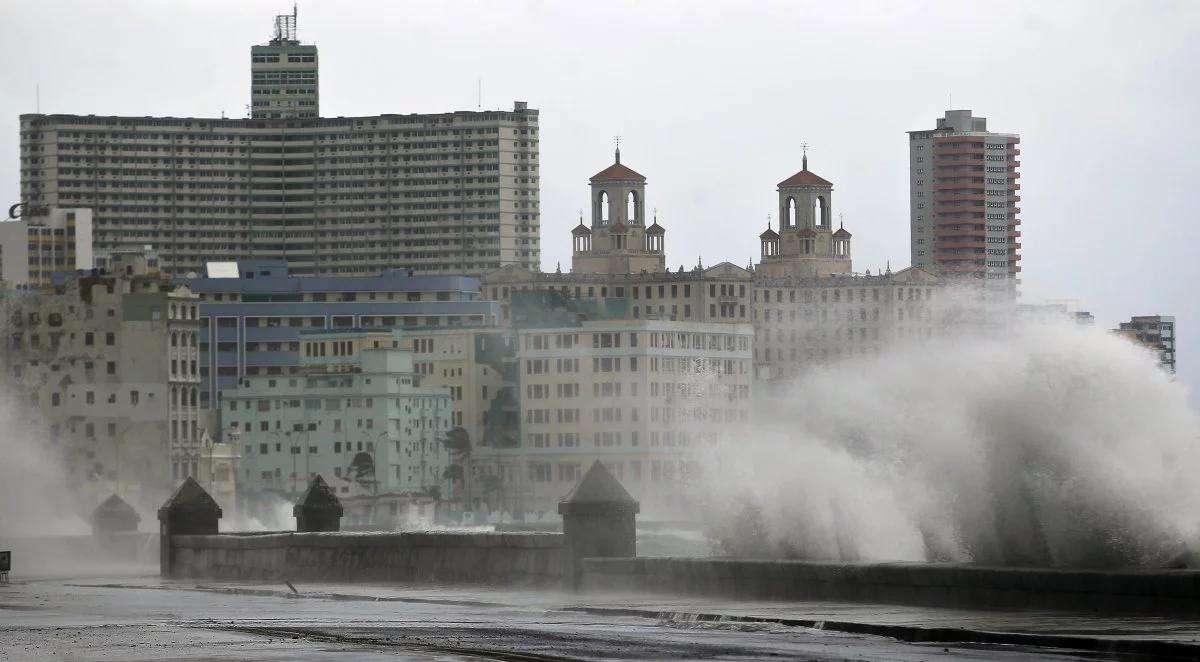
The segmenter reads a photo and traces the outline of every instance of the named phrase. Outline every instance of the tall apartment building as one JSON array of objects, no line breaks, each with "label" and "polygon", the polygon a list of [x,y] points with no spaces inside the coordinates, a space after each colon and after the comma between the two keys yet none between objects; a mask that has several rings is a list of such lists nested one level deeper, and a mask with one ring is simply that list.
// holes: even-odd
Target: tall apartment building
[{"label": "tall apartment building", "polygon": [[0,223],[0,279],[12,286],[42,287],[52,284],[51,274],[88,270],[96,266],[92,243],[92,210],[85,208],[70,208],[28,207],[15,220]]},{"label": "tall apartment building", "polygon": [[441,441],[450,428],[450,396],[447,388],[422,386],[414,369],[413,352],[398,347],[398,333],[327,330],[303,333],[302,371],[298,375],[245,377],[236,388],[221,391],[223,426],[237,431],[242,453],[242,491],[251,498],[268,491],[293,499],[304,491],[313,476],[320,474],[341,494],[426,494],[434,487],[441,489],[451,457]]},{"label": "tall apartment building", "polygon": [[553,512],[558,501],[570,491],[590,464],[599,459],[641,501],[643,513],[661,517],[680,516],[688,507],[685,485],[694,468],[692,450],[734,438],[748,421],[753,372],[752,355],[753,330],[749,324],[713,324],[644,320],[589,321],[575,326],[519,329],[518,363],[522,436],[519,449],[491,449],[479,460],[483,473],[494,471],[491,465],[510,466],[513,458],[520,460],[518,471],[502,476],[505,493],[501,500],[509,510]]},{"label": "tall apartment building", "polygon": [[1127,322],[1120,323],[1118,332],[1135,340],[1158,354],[1160,365],[1172,373],[1176,371],[1176,335],[1175,320],[1173,316],[1154,315],[1152,316],[1134,316]]},{"label": "tall apartment building", "polygon": [[151,506],[184,477],[198,477],[209,446],[198,410],[198,298],[185,287],[176,285],[153,267],[145,254],[113,255],[112,273],[84,272],[53,287],[5,292],[0,300],[7,329],[0,356],[9,393],[25,400],[31,443],[45,444],[69,472],[68,483],[96,499],[116,491]]},{"label": "tall apartment building", "polygon": [[390,270],[374,276],[298,277],[291,274],[290,265],[278,260],[244,260],[236,262],[209,263],[203,277],[175,279],[200,297],[199,322],[199,400],[201,408],[216,408],[216,392],[233,387],[244,376],[296,375],[301,369],[300,338],[302,332],[329,329],[429,329],[491,326],[497,322],[498,304],[481,300],[477,279],[458,276],[412,276],[406,271]]},{"label": "tall apartment building", "polygon": [[251,46],[251,117],[255,119],[314,118],[319,117],[319,101],[318,54],[316,45],[302,45],[297,38],[297,11],[295,7],[292,15],[276,15],[274,36],[268,44]]},{"label": "tall apartment building", "polygon": [[911,264],[937,273],[979,279],[990,295],[1010,296],[1014,294],[1020,270],[1019,169],[1019,134],[988,132],[986,118],[975,117],[970,110],[948,110],[933,130],[909,131],[910,163]]},{"label": "tall apartment building", "polygon": [[538,111],[516,101],[512,110],[317,118],[316,48],[295,42],[294,22],[270,43],[252,49],[252,117],[248,119],[96,116],[26,114],[20,118],[21,198],[32,205],[93,208],[95,251],[103,254],[152,245],[162,256],[164,269],[175,276],[200,271],[214,254],[234,259],[284,259],[299,275],[374,275],[388,268],[409,268],[417,274],[477,274],[508,265],[540,269],[539,150]]}]

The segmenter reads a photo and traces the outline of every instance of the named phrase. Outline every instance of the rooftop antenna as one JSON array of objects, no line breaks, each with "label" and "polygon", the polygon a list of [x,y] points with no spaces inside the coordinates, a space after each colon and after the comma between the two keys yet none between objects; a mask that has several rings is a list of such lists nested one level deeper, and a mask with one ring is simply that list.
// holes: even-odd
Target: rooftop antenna
[{"label": "rooftop antenna", "polygon": [[272,43],[297,42],[297,36],[298,5],[294,3],[292,15],[277,15],[275,18],[275,35]]},{"label": "rooftop antenna", "polygon": [[614,136],[615,150],[615,163],[620,165],[620,152],[619,147],[621,140],[621,136],[619,135]]},{"label": "rooftop antenna", "polygon": [[36,113],[40,115],[40,82],[35,87],[35,103]]},{"label": "rooftop antenna", "polygon": [[480,77],[477,82],[477,111],[481,111],[482,101],[482,80]]}]

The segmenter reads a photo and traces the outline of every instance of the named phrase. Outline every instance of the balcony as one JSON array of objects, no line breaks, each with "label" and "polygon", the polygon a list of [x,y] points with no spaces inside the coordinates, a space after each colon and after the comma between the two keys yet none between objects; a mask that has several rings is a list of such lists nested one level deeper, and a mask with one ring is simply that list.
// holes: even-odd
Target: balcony
[{"label": "balcony", "polygon": [[940,265],[944,271],[958,273],[972,273],[981,272],[984,268],[984,260],[976,260],[965,263],[958,263],[951,261],[942,262]]},{"label": "balcony", "polygon": [[[933,189],[936,191],[953,191],[965,189],[983,190],[984,180],[983,176],[972,177],[965,176],[961,177],[946,177],[941,179],[935,178]],[[965,181],[951,181],[953,180],[967,180]]]},{"label": "balcony", "polygon": [[975,157],[982,157],[984,153],[984,148],[982,143],[958,146],[942,146],[935,144],[933,147],[933,155],[936,157],[948,155],[967,155]]},{"label": "balcony", "polygon": [[945,241],[937,240],[934,245],[936,251],[956,249],[986,249],[986,242],[980,239],[978,240],[965,240]]},{"label": "balcony", "polygon": [[977,193],[939,194],[935,194],[934,199],[935,204],[954,202],[984,202],[985,198],[985,194],[981,191]]}]

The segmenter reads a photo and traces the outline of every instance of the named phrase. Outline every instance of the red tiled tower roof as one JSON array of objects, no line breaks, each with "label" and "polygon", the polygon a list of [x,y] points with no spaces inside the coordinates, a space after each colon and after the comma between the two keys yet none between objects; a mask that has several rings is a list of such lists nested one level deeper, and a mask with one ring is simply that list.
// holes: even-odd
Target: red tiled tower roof
[{"label": "red tiled tower roof", "polygon": [[802,159],[802,170],[796,173],[778,184],[779,188],[808,186],[813,187],[832,187],[832,183],[824,179],[808,170],[807,155],[805,154]]},{"label": "red tiled tower roof", "polygon": [[644,182],[646,178],[630,168],[619,163],[615,163],[589,178],[591,182],[606,181],[635,181]]},{"label": "red tiled tower roof", "polygon": [[802,186],[821,187],[832,187],[832,183],[805,169],[796,173],[778,184],[778,188],[798,187]]}]

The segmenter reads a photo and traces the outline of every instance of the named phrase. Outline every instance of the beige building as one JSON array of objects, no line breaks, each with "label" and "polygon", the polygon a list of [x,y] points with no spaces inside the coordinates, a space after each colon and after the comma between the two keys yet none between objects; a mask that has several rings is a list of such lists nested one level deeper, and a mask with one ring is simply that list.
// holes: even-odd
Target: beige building
[{"label": "beige building", "polygon": [[938,334],[944,321],[941,300],[944,291],[942,280],[920,268],[909,268],[899,272],[876,275],[849,275],[820,278],[756,278],[754,284],[755,367],[757,379],[764,381],[782,381],[796,376],[812,366],[840,360],[879,354],[882,349],[896,342],[931,338]]},{"label": "beige building", "polygon": [[173,275],[204,272],[204,264],[216,255],[229,259],[273,258],[286,260],[296,275],[375,275],[388,268],[407,268],[419,275],[476,275],[511,264],[534,270],[540,268],[539,151],[538,111],[519,101],[509,110],[319,118],[317,47],[298,43],[294,14],[277,17],[275,38],[251,49],[251,117],[246,119],[27,114],[20,117],[21,199],[38,206],[89,207],[94,210],[96,252],[112,253],[150,245],[161,253],[164,269]]},{"label": "beige building", "polygon": [[28,403],[28,422],[37,432],[33,443],[47,443],[69,472],[70,483],[96,498],[114,491],[147,505],[157,500],[186,476],[199,476],[204,434],[199,422],[197,357],[198,299],[186,288],[172,285],[169,279],[150,265],[146,254],[114,254],[111,274],[75,276],[58,288],[5,292],[1,301],[8,330],[3,347],[3,368],[8,386]]},{"label": "beige building", "polygon": [[0,278],[11,286],[24,287],[37,287],[50,285],[52,273],[65,273],[89,269],[95,266],[92,241],[92,211],[87,208],[56,208],[40,206],[14,205],[9,215],[19,217],[0,224]]},{"label": "beige building", "polygon": [[840,225],[835,231],[832,227],[832,183],[809,171],[806,155],[803,155],[801,170],[778,184],[780,231],[776,232],[769,226],[760,236],[761,249],[760,262],[755,271],[756,278],[776,279],[788,277],[817,278],[833,275],[847,275],[851,273],[850,232]]},{"label": "beige building", "polygon": [[664,238],[665,230],[655,220],[650,226],[646,227],[645,204],[646,177],[621,163],[619,147],[615,152],[614,163],[590,178],[592,215],[590,227],[584,224],[582,217],[579,225],[572,230],[573,244],[572,273],[628,274],[645,272],[660,273],[665,270]]},{"label": "beige building", "polygon": [[445,387],[451,395],[451,426],[464,428],[475,446],[487,445],[487,433],[494,404],[498,397],[503,397],[505,361],[513,352],[511,334],[494,327],[473,328],[414,328],[403,331],[399,347],[413,351],[414,369],[422,384],[431,387]]},{"label": "beige building", "polygon": [[[665,261],[661,231],[657,242],[634,243],[616,248],[604,222],[626,223],[644,203],[644,178],[618,162],[591,179],[592,226],[580,225],[572,231],[574,255],[571,272],[537,273],[511,266],[488,273],[483,277],[483,295],[501,303],[501,323],[521,327],[529,324],[513,306],[513,298],[523,292],[554,291],[590,319],[644,319],[704,323],[753,323],[757,335],[754,346],[755,376],[762,381],[783,381],[816,364],[877,352],[891,341],[931,336],[942,320],[937,303],[944,281],[921,267],[873,275],[852,272],[851,233],[842,227],[833,228],[832,183],[809,170],[806,156],[802,157],[802,169],[777,185],[780,230],[769,227],[760,236],[760,262],[745,268],[726,262],[705,268],[628,271],[628,258]],[[624,195],[629,203],[624,209],[603,211],[603,192]]]},{"label": "beige building", "polygon": [[505,471],[503,505],[509,510],[553,513],[558,501],[576,484],[588,466],[596,460],[603,461],[642,504],[642,512],[651,517],[669,517],[687,514],[686,489],[693,450],[727,439],[748,423],[753,372],[752,355],[753,330],[749,324],[714,324],[643,320],[586,321],[579,326],[520,329],[518,355],[521,428],[520,449],[492,451],[491,462],[501,469],[484,464],[481,472]]},{"label": "beige building", "polygon": [[670,270],[665,263],[665,229],[654,219],[648,228],[645,224],[645,177],[621,162],[619,149],[612,164],[590,179],[591,225],[582,222],[572,230],[573,253],[571,271],[547,273],[513,264],[487,273],[482,279],[482,295],[501,304],[501,325],[521,325],[521,320],[513,320],[512,302],[515,292],[553,290],[589,311],[592,318],[648,319],[703,322],[744,323],[750,321],[751,271],[725,261],[706,269],[702,264]]}]

